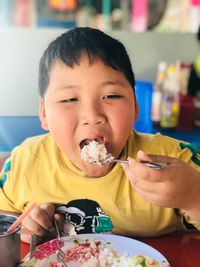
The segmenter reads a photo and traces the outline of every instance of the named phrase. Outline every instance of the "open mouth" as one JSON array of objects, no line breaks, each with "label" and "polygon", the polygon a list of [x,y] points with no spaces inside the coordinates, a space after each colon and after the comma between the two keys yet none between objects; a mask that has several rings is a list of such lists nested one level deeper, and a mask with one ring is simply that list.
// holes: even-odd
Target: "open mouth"
[{"label": "open mouth", "polygon": [[99,143],[100,144],[105,144],[105,140],[104,139],[102,136],[100,136],[93,138],[88,138],[84,139],[79,143],[81,144],[79,144],[81,149],[86,145],[87,145],[93,141],[95,141]]},{"label": "open mouth", "polygon": [[111,162],[114,160],[114,156],[110,153],[109,154],[105,145],[105,139],[101,136],[97,136],[99,137],[92,138],[88,138],[84,139],[80,142],[81,152],[81,159],[90,164],[96,165],[97,166],[101,166]]}]

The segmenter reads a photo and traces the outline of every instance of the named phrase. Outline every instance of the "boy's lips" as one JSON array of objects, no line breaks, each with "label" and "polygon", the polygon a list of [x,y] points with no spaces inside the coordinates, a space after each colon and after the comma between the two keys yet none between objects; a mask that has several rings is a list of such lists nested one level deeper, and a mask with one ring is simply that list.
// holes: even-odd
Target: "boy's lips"
[{"label": "boy's lips", "polygon": [[95,141],[99,143],[100,144],[105,144],[106,143],[103,137],[101,136],[96,136],[98,137],[91,138],[87,138],[82,140],[79,145],[81,149],[86,145],[88,145],[90,142]]}]

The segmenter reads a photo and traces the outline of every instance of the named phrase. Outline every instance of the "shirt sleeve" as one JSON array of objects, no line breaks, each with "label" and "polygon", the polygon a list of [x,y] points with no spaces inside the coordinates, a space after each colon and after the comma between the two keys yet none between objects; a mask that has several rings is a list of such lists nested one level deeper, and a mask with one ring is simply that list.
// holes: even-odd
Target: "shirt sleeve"
[{"label": "shirt sleeve", "polygon": [[16,212],[18,213],[22,211],[17,208],[17,197],[18,193],[17,186],[17,181],[16,177],[13,176],[12,169],[12,160],[10,156],[5,162],[0,173],[0,210],[11,212]]},{"label": "shirt sleeve", "polygon": [[[184,210],[180,209],[179,212],[182,217],[183,215],[184,220],[183,218],[183,223],[185,220],[187,225],[188,224],[190,226],[189,228],[191,228],[191,225],[195,228],[200,231],[200,224],[198,223],[194,220],[188,215],[187,214]],[[186,225],[186,229],[187,228],[189,227]]]}]

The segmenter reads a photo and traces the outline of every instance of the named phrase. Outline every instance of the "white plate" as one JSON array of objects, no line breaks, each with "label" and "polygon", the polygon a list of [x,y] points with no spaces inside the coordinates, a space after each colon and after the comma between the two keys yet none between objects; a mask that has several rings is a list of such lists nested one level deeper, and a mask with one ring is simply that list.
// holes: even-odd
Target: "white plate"
[{"label": "white plate", "polygon": [[[134,239],[126,237],[108,234],[82,234],[76,236],[76,240],[77,239],[81,241],[89,240],[93,240],[97,241],[98,240],[102,241],[109,242],[109,248],[114,249],[116,252],[121,254],[126,253],[130,256],[138,255],[142,255],[154,258],[156,260],[161,263],[163,267],[171,267],[167,260],[162,254],[152,247],[144,243]],[[49,263],[56,259],[57,243],[57,239],[44,243],[37,247],[37,250],[35,256],[31,261],[32,262],[26,261],[29,255],[26,256],[24,260],[25,260],[24,264],[20,266],[26,267],[30,266],[41,267],[49,267]],[[63,250],[65,251],[74,245],[74,238],[70,237],[66,237],[62,239],[68,242],[64,242],[63,246]],[[68,267],[74,266],[68,263]]]}]

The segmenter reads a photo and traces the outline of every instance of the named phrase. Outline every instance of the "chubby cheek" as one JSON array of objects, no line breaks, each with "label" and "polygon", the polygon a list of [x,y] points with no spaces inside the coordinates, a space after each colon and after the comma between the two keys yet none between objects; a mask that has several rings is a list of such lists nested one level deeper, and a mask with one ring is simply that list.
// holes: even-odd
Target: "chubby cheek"
[{"label": "chubby cheek", "polygon": [[134,111],[126,111],[124,108],[123,112],[115,112],[112,118],[113,129],[114,127],[116,134],[117,132],[118,137],[122,136],[125,137],[129,136],[130,132],[133,127],[134,122],[135,120],[135,116],[136,116]]},{"label": "chubby cheek", "polygon": [[112,148],[111,152],[117,157],[118,157],[124,147],[127,140],[130,134],[133,124],[132,120],[130,119],[130,115],[127,117],[121,114],[118,114],[118,116],[114,116],[112,119],[112,126],[113,137],[111,141],[112,147]]},{"label": "chubby cheek", "polygon": [[65,152],[71,148],[73,144],[72,141],[74,137],[76,126],[76,118],[77,117],[72,114],[70,114],[70,116],[67,114],[64,115],[58,111],[50,111],[49,115],[47,112],[47,118],[49,118],[48,123],[49,130],[54,138],[55,141],[60,148]]}]

